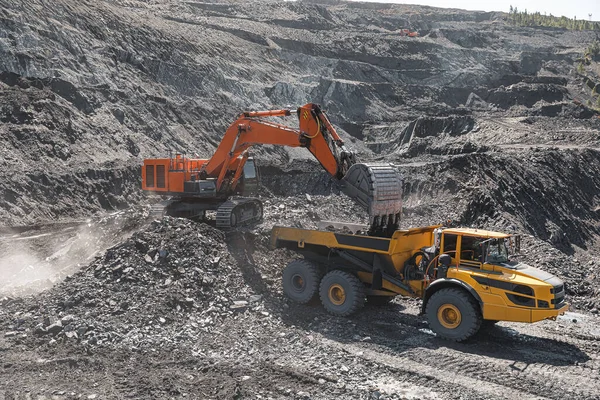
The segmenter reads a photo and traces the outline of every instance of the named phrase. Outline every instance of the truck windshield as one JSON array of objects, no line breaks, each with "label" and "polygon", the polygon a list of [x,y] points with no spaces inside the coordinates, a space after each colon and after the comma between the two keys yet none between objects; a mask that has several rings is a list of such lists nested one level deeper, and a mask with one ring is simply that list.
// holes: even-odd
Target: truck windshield
[{"label": "truck windshield", "polygon": [[486,253],[485,261],[488,263],[495,263],[493,264],[502,263],[509,263],[508,253],[508,249],[506,239],[502,238],[498,239],[490,239],[485,243]]}]

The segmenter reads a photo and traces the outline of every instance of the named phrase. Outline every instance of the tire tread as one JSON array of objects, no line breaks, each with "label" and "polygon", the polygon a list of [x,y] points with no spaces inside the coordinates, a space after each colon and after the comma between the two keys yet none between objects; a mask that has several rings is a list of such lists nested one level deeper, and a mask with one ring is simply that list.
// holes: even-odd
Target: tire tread
[{"label": "tire tread", "polygon": [[[322,278],[323,274],[321,270],[317,264],[309,260],[303,259],[297,259],[290,262],[284,270],[283,275],[283,283],[284,293],[290,298],[296,302],[302,304],[306,304],[318,296],[321,278]],[[292,298],[286,291],[286,271],[287,271],[297,265],[305,271],[305,273],[315,284],[311,296],[303,299]]]},{"label": "tire tread", "polygon": [[[340,270],[333,270],[326,274],[321,281],[319,293],[321,301],[327,311],[334,315],[343,316],[347,316],[354,313],[364,306],[365,298],[365,291],[363,283],[353,274]],[[349,283],[354,294],[355,294],[352,299],[352,303],[344,312],[339,312],[339,310],[331,308],[327,294],[328,292],[324,286],[331,279],[335,279],[335,282],[339,282],[345,280]]]},{"label": "tire tread", "polygon": [[[456,288],[443,288],[433,294],[432,296],[428,301],[426,308],[426,314],[429,318],[432,306],[432,300],[437,297],[446,296],[462,299],[465,303],[470,305],[463,313],[471,317],[474,322],[464,333],[456,337],[450,337],[441,333],[435,332],[440,336],[448,340],[451,340],[457,342],[461,342],[471,337],[478,332],[482,324],[482,316],[479,310],[479,306],[473,297],[462,289]],[[435,317],[437,320],[437,310],[435,313]]]}]

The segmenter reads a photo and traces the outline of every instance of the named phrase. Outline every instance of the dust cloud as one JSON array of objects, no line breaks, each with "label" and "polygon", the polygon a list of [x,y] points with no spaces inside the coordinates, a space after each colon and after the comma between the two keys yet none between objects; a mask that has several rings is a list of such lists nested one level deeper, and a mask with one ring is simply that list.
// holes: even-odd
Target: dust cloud
[{"label": "dust cloud", "polygon": [[53,270],[52,265],[36,256],[29,248],[21,248],[10,251],[10,253],[4,254],[0,257],[0,294],[10,294],[16,291],[22,291],[28,286],[32,289],[42,290],[52,284],[57,274]]},{"label": "dust cloud", "polygon": [[58,228],[54,229],[50,228],[48,232],[31,234],[16,234],[2,238],[0,261],[0,294],[7,295],[23,295],[38,292],[51,286],[79,268],[80,263],[90,258],[98,251],[98,247],[101,243],[101,239],[90,232],[90,227],[86,224],[78,227]]},{"label": "dust cloud", "polygon": [[0,235],[0,296],[20,296],[36,293],[48,288],[79,270],[82,265],[86,265],[97,255],[127,237],[136,226],[145,221],[145,215],[130,216],[121,212],[92,220],[61,224],[51,224],[43,226],[37,226],[23,232],[8,232]]}]

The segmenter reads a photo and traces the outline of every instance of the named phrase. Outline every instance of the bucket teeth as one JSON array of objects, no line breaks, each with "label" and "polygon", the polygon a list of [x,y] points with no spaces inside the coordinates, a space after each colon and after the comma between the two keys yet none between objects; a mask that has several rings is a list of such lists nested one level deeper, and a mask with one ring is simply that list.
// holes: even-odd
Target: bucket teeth
[{"label": "bucket teeth", "polygon": [[367,164],[359,163],[351,166],[342,180],[342,191],[353,199],[368,211],[372,230],[393,230],[397,229],[402,209],[402,178],[398,169],[390,164]]}]

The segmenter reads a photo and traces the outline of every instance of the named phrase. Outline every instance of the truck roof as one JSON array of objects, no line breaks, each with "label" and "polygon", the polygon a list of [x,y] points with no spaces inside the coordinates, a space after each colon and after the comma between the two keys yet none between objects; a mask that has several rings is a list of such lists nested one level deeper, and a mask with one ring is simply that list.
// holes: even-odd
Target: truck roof
[{"label": "truck roof", "polygon": [[444,229],[444,233],[453,233],[459,235],[465,235],[481,237],[494,238],[506,238],[511,236],[510,234],[499,232],[470,228],[448,228]]}]

